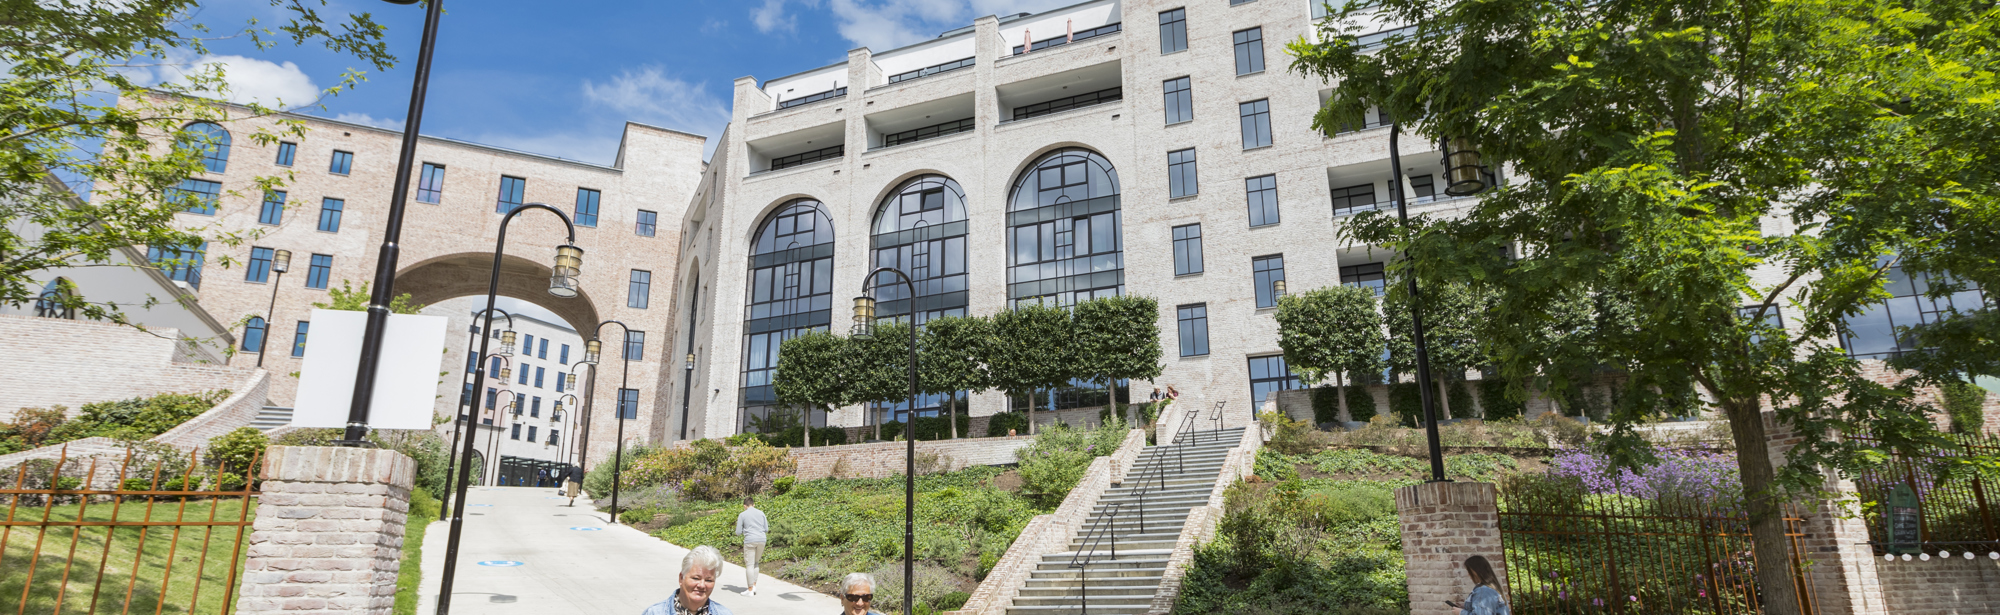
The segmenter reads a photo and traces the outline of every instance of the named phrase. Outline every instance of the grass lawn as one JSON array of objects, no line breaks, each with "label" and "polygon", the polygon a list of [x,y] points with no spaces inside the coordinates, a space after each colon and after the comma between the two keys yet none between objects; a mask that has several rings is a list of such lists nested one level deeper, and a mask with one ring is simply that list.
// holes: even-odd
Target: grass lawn
[{"label": "grass lawn", "polygon": [[396,600],[394,610],[395,615],[414,615],[418,606],[421,575],[422,544],[429,524],[438,518],[440,502],[422,488],[416,488],[412,494],[402,550],[402,557],[398,573]]},{"label": "grass lawn", "polygon": [[[242,569],[250,528],[226,527],[160,526],[24,527],[0,528],[6,535],[4,552],[0,552],[0,611],[53,614],[147,612],[221,614],[225,600],[233,604]],[[255,499],[246,517],[239,499],[172,501],[161,499],[150,504],[142,500],[116,504],[117,521],[162,523],[254,520]],[[114,503],[93,501],[86,507],[72,503],[49,507],[47,521],[101,521],[113,521]],[[22,504],[11,514],[14,521],[43,520],[43,507]],[[31,582],[25,607],[21,602],[25,585]],[[41,554],[30,562],[39,540]]]}]

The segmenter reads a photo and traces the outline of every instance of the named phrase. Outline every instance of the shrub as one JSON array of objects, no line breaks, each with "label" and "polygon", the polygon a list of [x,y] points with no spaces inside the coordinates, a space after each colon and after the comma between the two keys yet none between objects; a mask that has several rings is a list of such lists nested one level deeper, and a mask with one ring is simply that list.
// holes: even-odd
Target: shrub
[{"label": "shrub", "polygon": [[207,462],[226,471],[247,472],[251,470],[251,465],[260,460],[270,441],[261,431],[251,427],[241,427],[209,440],[206,455]]},{"label": "shrub", "polygon": [[1292,419],[1283,414],[1275,412],[1267,412],[1259,415],[1260,422],[1274,426],[1274,434],[1267,446],[1281,453],[1291,455],[1308,455],[1323,449],[1332,442],[1327,434],[1316,429],[1312,424]]},{"label": "shrub", "polygon": [[1391,411],[1397,418],[1398,423],[1405,427],[1417,427],[1423,419],[1422,393],[1416,383],[1397,383],[1389,386],[1389,398]]},{"label": "shrub", "polygon": [[[926,562],[917,562],[914,567],[915,575],[913,597],[917,604],[917,612],[935,612],[939,610],[936,606],[947,595],[958,591],[950,573],[937,565]],[[871,572],[879,584],[873,589],[879,604],[874,605],[877,609],[886,612],[900,611],[911,613],[902,605],[904,582],[903,568],[900,562],[889,562]]]},{"label": "shrub", "polygon": [[642,454],[630,456],[627,469],[623,473],[624,487],[629,488],[663,485],[678,489],[682,497],[693,500],[722,501],[760,492],[781,475],[789,473],[794,466],[786,449],[772,447],[755,438],[745,439],[743,445],[731,448],[713,440],[699,440],[686,447],[666,449],[649,449]]},{"label": "shrub", "polygon": [[68,421],[66,406],[57,405],[50,408],[24,408],[17,410],[12,421],[0,424],[0,437],[19,439],[21,450],[36,448],[44,445],[58,428]]},{"label": "shrub", "polygon": [[[805,446],[806,427],[801,426],[793,426],[774,434],[741,434],[732,437],[728,440],[732,446],[741,444],[751,438],[758,439],[772,446],[790,446],[801,447]],[[841,445],[847,443],[847,430],[837,427],[817,427],[811,429],[811,447]]]},{"label": "shrub", "polygon": [[83,437],[101,436],[127,440],[144,440],[165,432],[207,411],[229,396],[230,392],[225,389],[196,394],[163,393],[150,397],[86,404],[81,409],[81,415],[62,427],[75,427],[75,430],[58,429],[71,436],[62,442]]},{"label": "shrub", "polygon": [[[916,440],[923,441],[944,440],[950,437],[950,424],[942,417],[918,417],[915,421]],[[903,422],[886,422],[881,425],[882,440],[895,440],[903,435]],[[958,432],[961,436],[968,436],[970,432],[970,417],[962,414],[957,416]]]},{"label": "shrub", "polygon": [[1017,434],[1027,435],[1028,420],[1023,412],[1005,412],[990,416],[986,436],[991,437],[998,437],[1008,435],[1009,430],[1015,430]]},{"label": "shrub", "polygon": [[1331,423],[1339,421],[1339,390],[1334,387],[1319,387],[1313,389],[1311,395],[1314,423],[1319,424]]},{"label": "shrub", "polygon": [[1525,402],[1511,399],[1506,393],[1508,382],[1496,375],[1478,381],[1479,401],[1482,407],[1482,417],[1488,421],[1520,417],[1525,410]]},{"label": "shrub", "polygon": [[1059,504],[1079,481],[1091,460],[1114,452],[1127,432],[1123,421],[1114,420],[1095,430],[1081,430],[1058,424],[1042,429],[1032,444],[1016,451],[1019,467],[1018,472],[1023,482],[1023,495],[1042,505],[1052,507]]},{"label": "shrub", "polygon": [[657,512],[649,509],[628,509],[620,513],[620,521],[628,525],[647,524],[652,522],[657,515]]},{"label": "shrub", "polygon": [[1551,413],[1545,413],[1532,423],[1532,427],[1538,435],[1560,447],[1579,447],[1585,444],[1593,432],[1590,427],[1574,419]]},{"label": "shrub", "polygon": [[772,484],[772,493],[776,495],[783,495],[787,493],[792,489],[796,482],[796,476],[783,476],[774,480]]},{"label": "shrub", "polygon": [[1361,421],[1368,421],[1379,414],[1377,403],[1368,385],[1353,384],[1343,387],[1343,394],[1348,407],[1350,420]]},{"label": "shrub", "polygon": [[635,460],[652,454],[659,449],[645,445],[635,445],[624,450],[622,456],[614,455],[614,459],[609,463],[601,463],[589,469],[582,484],[582,488],[595,499],[607,498],[612,490],[612,480],[615,470],[622,474],[629,474],[629,469]]},{"label": "shrub", "polygon": [[1983,406],[1987,391],[1974,383],[1958,381],[1943,385],[1942,389],[1943,405],[1950,419],[1950,428],[1954,433],[1969,434],[1982,433],[1984,428],[1984,415]]},{"label": "shrub", "polygon": [[1477,418],[1483,416],[1475,404],[1473,396],[1468,388],[1470,382],[1454,380],[1445,382],[1446,398],[1450,408],[1452,418]]}]

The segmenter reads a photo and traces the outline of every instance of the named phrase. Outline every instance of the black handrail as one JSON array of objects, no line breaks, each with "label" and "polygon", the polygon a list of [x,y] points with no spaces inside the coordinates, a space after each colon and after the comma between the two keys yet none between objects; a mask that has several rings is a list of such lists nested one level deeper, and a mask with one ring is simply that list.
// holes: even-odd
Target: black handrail
[{"label": "black handrail", "polygon": [[1220,441],[1220,431],[1222,430],[1223,408],[1227,400],[1216,401],[1214,413],[1209,420],[1215,425],[1212,429],[1212,441]]},{"label": "black handrail", "polygon": [[[1192,428],[1199,411],[1197,409],[1190,412],[1173,431],[1165,446],[1173,451],[1177,458],[1177,473],[1185,474],[1185,448],[1190,443],[1178,443],[1183,433],[1193,436]],[[1142,472],[1139,490],[1134,493],[1138,506],[1139,516],[1139,533],[1145,533],[1145,501],[1155,483]],[[1150,472],[1157,477],[1157,483],[1161,489],[1165,490],[1165,463],[1156,463]],[[1156,460],[1165,453],[1155,453]]]},{"label": "black handrail", "polygon": [[1123,503],[1113,503],[1104,509],[1104,513],[1087,530],[1081,541],[1088,548],[1080,548],[1073,555],[1068,567],[1078,569],[1081,607],[1083,614],[1087,615],[1088,609],[1087,573],[1089,565],[1093,560],[1099,544],[1107,537],[1111,539],[1109,561],[1116,561],[1116,543],[1115,532],[1111,527],[1120,511]]}]

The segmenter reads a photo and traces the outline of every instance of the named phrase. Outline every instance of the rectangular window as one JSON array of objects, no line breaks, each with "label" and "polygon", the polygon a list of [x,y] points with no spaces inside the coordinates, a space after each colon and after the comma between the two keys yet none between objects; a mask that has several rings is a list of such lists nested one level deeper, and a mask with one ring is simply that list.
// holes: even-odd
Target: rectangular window
[{"label": "rectangular window", "polygon": [[246,282],[263,283],[267,281],[275,251],[271,248],[253,247],[246,269]]},{"label": "rectangular window", "polygon": [[1364,184],[1332,189],[1332,196],[1333,213],[1336,217],[1374,210],[1378,208],[1375,196],[1375,187],[1373,183]]},{"label": "rectangular window", "polygon": [[512,414],[518,416],[524,413],[524,406],[527,398],[517,395],[513,399],[511,405]]},{"label": "rectangular window", "polygon": [[467,358],[468,362],[464,372],[471,373],[477,369],[477,359],[478,357],[476,353],[468,353]]},{"label": "rectangular window", "polygon": [[1163,85],[1164,95],[1165,123],[1169,125],[1193,120],[1194,114],[1191,96],[1191,77],[1182,77],[1174,79],[1166,80]]},{"label": "rectangular window", "polygon": [[847,87],[838,87],[833,89],[808,95],[793,99],[779,101],[776,107],[780,110],[830,99],[844,97],[847,92]]},{"label": "rectangular window", "polygon": [[298,321],[296,327],[293,347],[291,355],[295,357],[304,357],[306,345],[309,329],[309,322],[305,321]]},{"label": "rectangular window", "polygon": [[574,221],[578,226],[596,227],[598,223],[599,204],[601,195],[599,190],[579,188],[576,199]]},{"label": "rectangular window", "polygon": [[825,160],[842,158],[844,154],[844,144],[772,159],[770,170],[778,170],[805,165]]},{"label": "rectangular window", "polygon": [[280,142],[277,152],[276,165],[279,166],[289,167],[293,165],[296,153],[297,144],[290,142]]},{"label": "rectangular window", "polygon": [[[545,367],[535,367],[534,386],[537,388],[545,388]],[[540,401],[538,397],[536,401]]]},{"label": "rectangular window", "polygon": [[501,357],[494,356],[489,358],[489,369],[487,370],[486,377],[499,379],[497,375],[504,364]]},{"label": "rectangular window", "polygon": [[968,118],[960,120],[947,122],[902,132],[883,135],[883,147],[889,147],[957,134],[971,131],[976,127],[975,118]]},{"label": "rectangular window", "polygon": [[1250,227],[1257,227],[1278,224],[1280,220],[1278,197],[1275,175],[1246,178],[1246,197]]},{"label": "rectangular window", "polygon": [[1244,150],[1268,146],[1273,144],[1268,99],[1239,103],[1242,144]]},{"label": "rectangular window", "polygon": [[[1853,357],[1883,359],[1923,349],[1921,342],[1913,336],[1905,335],[1897,328],[1936,323],[1963,313],[1991,307],[1990,298],[1975,284],[1967,280],[1953,280],[1949,276],[1910,272],[1899,266],[1891,266],[1886,269],[1888,299],[1865,306],[1860,313],[1842,319],[1842,345]],[[1964,290],[1935,298],[1930,297],[1933,287],[1950,283],[1964,285]]]},{"label": "rectangular window", "polygon": [[441,202],[445,172],[445,166],[427,162],[422,164],[418,179],[417,202],[436,204]]},{"label": "rectangular window", "polygon": [[1114,87],[1089,93],[1085,93],[1035,104],[1018,107],[1013,110],[1012,119],[1016,121],[1122,100],[1122,87]]},{"label": "rectangular window", "polygon": [[1093,29],[1073,32],[1066,36],[1058,37],[1053,36],[1034,41],[1031,49],[1024,46],[1012,46],[1012,54],[1017,55],[1027,52],[1036,51],[1087,39],[1116,33],[1122,31],[1122,22],[1104,25]]},{"label": "rectangular window", "polygon": [[500,188],[496,202],[496,213],[507,214],[524,203],[525,179],[502,175]]},{"label": "rectangular window", "polygon": [[638,236],[651,237],[655,236],[657,223],[657,213],[652,211],[644,210],[638,210],[635,232]]},{"label": "rectangular window", "polygon": [[[529,416],[535,418],[539,418],[542,401],[542,397],[536,396],[531,398],[530,412]],[[530,438],[532,441],[532,436]]]},{"label": "rectangular window", "polygon": [[560,438],[560,431],[557,429],[550,429],[548,432],[547,440],[546,444],[551,445],[558,445]]},{"label": "rectangular window", "polygon": [[624,359],[629,360],[637,361],[643,359],[645,340],[645,331],[628,331],[626,334],[624,350]]},{"label": "rectangular window", "polygon": [[350,174],[351,167],[353,156],[351,152],[335,150],[332,154],[329,170],[330,173],[340,175],[346,175]]},{"label": "rectangular window", "polygon": [[537,427],[530,425],[527,429],[526,442],[532,443],[536,441]]},{"label": "rectangular window", "polygon": [[322,208],[317,229],[323,232],[338,232],[344,209],[344,199],[323,198]]},{"label": "rectangular window", "polygon": [[1432,175],[1409,176],[1410,187],[1415,200],[1430,200],[1436,198],[1434,179]]},{"label": "rectangular window", "polygon": [[535,343],[535,338],[530,334],[523,334],[523,343],[521,347],[523,358],[532,356]]},{"label": "rectangular window", "polygon": [[976,65],[976,57],[969,57],[963,59],[939,64],[889,76],[886,83],[892,84],[910,80],[922,78],[942,73],[971,67]]},{"label": "rectangular window", "polygon": [[[459,401],[459,406],[464,407],[473,403],[473,396],[475,393],[475,386],[469,382],[464,384],[461,393],[461,398]],[[462,409],[458,414],[462,421],[465,415]]]},{"label": "rectangular window", "polygon": [[539,343],[536,355],[538,359],[547,359],[549,339],[543,338]]},{"label": "rectangular window", "polygon": [[1364,263],[1364,264],[1340,267],[1339,271],[1341,284],[1359,287],[1369,290],[1379,297],[1384,293],[1386,286],[1386,278],[1383,263]]},{"label": "rectangular window", "polygon": [[510,438],[514,440],[520,440],[523,425],[519,423],[512,424]]},{"label": "rectangular window", "polygon": [[554,388],[555,392],[560,393],[564,392],[565,388],[565,375],[559,371],[556,378],[554,380]]},{"label": "rectangular window", "polygon": [[1208,342],[1208,327],[1205,304],[1182,305],[1177,308],[1180,356],[1185,357],[1207,355],[1209,351]]},{"label": "rectangular window", "polygon": [[310,259],[310,265],[307,273],[306,288],[327,289],[333,257],[331,255],[313,254]]},{"label": "rectangular window", "polygon": [[625,389],[621,388],[619,391],[619,406],[618,417],[621,419],[637,419],[638,390],[634,389]]},{"label": "rectangular window", "polygon": [[149,262],[173,280],[183,282],[196,289],[200,289],[202,278],[202,267],[205,261],[206,241],[194,246],[149,247],[148,254]]},{"label": "rectangular window", "polygon": [[168,192],[168,199],[186,204],[185,212],[212,216],[216,213],[221,183],[212,181],[195,179],[183,179],[178,186]]},{"label": "rectangular window", "polygon": [[567,343],[560,346],[559,363],[564,365],[568,365],[568,360],[570,351],[570,347]]},{"label": "rectangular window", "polygon": [[1275,282],[1284,280],[1284,266],[1282,254],[1253,258],[1253,271],[1256,299],[1256,307],[1261,308],[1269,308],[1276,306]]},{"label": "rectangular window", "polygon": [[1333,134],[1338,134],[1388,126],[1393,123],[1393,117],[1387,110],[1377,107],[1364,110],[1359,117],[1346,117],[1338,120]]},{"label": "rectangular window", "polygon": [[[494,410],[497,406],[497,389],[490,387],[488,387],[486,396],[485,407],[488,410]],[[490,425],[490,420],[488,422]]]},{"label": "rectangular window", "polygon": [[530,375],[530,370],[528,366],[522,365],[518,371],[517,385],[527,386]]},{"label": "rectangular window", "polygon": [[1254,357],[1248,358],[1253,404],[1260,405],[1266,401],[1271,392],[1304,388],[1299,378],[1291,373],[1282,355]]},{"label": "rectangular window", "polygon": [[630,279],[628,285],[628,307],[640,309],[648,308],[649,301],[650,279],[650,271],[633,269],[630,273]]},{"label": "rectangular window", "polygon": [[1196,164],[1196,152],[1194,148],[1190,148],[1169,152],[1169,159],[1170,199],[1194,195],[1198,193],[1198,180]]},{"label": "rectangular window", "polygon": [[1159,27],[1162,55],[1188,49],[1185,8],[1178,8],[1159,13]]},{"label": "rectangular window", "polygon": [[1186,275],[1203,273],[1203,263],[1201,228],[1199,223],[1173,227],[1173,240],[1175,275]]},{"label": "rectangular window", "polygon": [[1264,70],[1264,56],[1263,41],[1260,27],[1234,32],[1233,36],[1235,56],[1236,75],[1242,75],[1260,72]]},{"label": "rectangular window", "polygon": [[278,225],[282,223],[284,204],[288,194],[284,191],[272,190],[267,192],[261,206],[258,220],[260,224],[271,225]]}]

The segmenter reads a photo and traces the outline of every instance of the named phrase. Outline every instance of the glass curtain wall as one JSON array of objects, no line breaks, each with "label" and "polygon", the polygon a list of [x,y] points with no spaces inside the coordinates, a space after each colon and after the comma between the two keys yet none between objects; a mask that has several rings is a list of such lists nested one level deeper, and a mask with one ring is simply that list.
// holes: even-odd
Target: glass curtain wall
[{"label": "glass curtain wall", "polygon": [[[1124,289],[1120,192],[1116,169],[1102,154],[1083,148],[1065,148],[1045,154],[1015,180],[1009,197],[1008,244],[1008,308],[1035,302],[1062,307],[1096,298],[1122,295]],[[1038,410],[1089,407],[1109,403],[1104,387],[1079,381],[1056,390],[1037,392],[1045,396],[1035,404]],[[1025,391],[1009,393],[1009,410],[1025,409]],[[1121,400],[1126,399],[1124,383],[1118,385]]]},{"label": "glass curtain wall", "polygon": [[[916,295],[913,299],[897,277],[886,273],[874,280],[879,303],[877,315],[881,322],[909,322],[913,316],[919,326],[934,318],[965,315],[968,302],[966,250],[968,227],[964,190],[951,178],[932,174],[911,179],[894,190],[878,205],[871,238],[874,267],[896,267],[914,281]],[[891,404],[877,404],[875,415],[889,421],[906,421],[910,403],[906,400]],[[927,395],[918,399],[917,417],[937,416],[947,396]]]},{"label": "glass curtain wall", "polygon": [[[796,199],[783,204],[765,219],[755,236],[750,261],[739,398],[739,433],[752,431],[752,418],[761,420],[779,408],[771,379],[777,366],[779,345],[785,340],[810,331],[827,331],[832,316],[834,231],[831,219],[821,203],[812,199]],[[824,426],[824,413],[815,413],[815,426]]]}]

